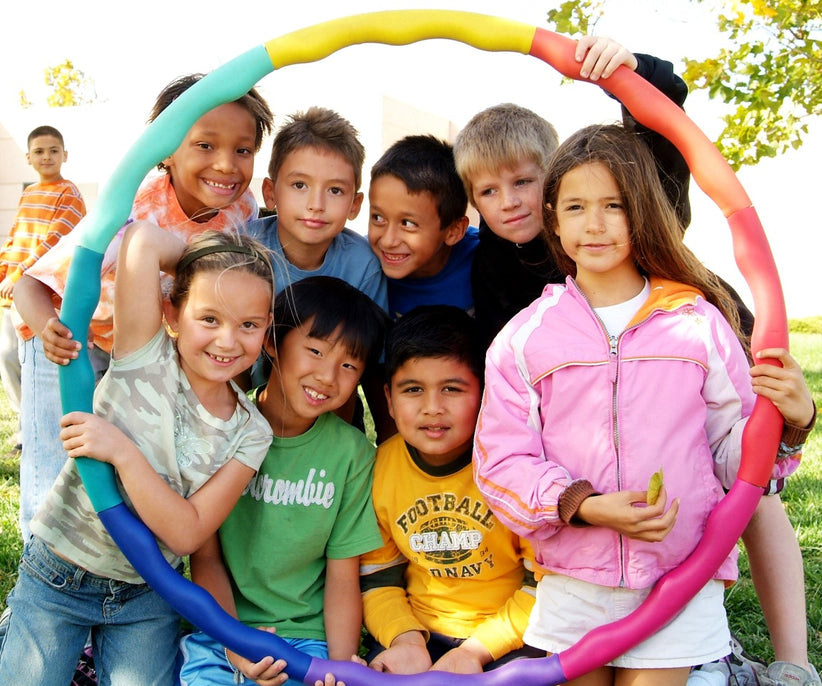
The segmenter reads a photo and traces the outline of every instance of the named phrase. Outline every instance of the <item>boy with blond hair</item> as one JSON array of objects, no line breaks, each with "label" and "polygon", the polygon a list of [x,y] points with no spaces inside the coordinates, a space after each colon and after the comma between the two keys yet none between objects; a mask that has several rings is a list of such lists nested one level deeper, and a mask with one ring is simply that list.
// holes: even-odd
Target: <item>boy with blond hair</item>
[{"label": "boy with blond hair", "polygon": [[[482,217],[472,277],[476,314],[483,338],[488,344],[507,321],[538,297],[546,284],[562,282],[564,278],[548,251],[542,235],[542,186],[549,162],[559,142],[553,126],[538,114],[517,105],[501,104],[477,113],[456,136],[454,151],[457,168],[472,203]],[[583,77],[596,81],[609,76],[622,64],[635,71],[681,106],[687,96],[687,86],[674,72],[670,63],[649,55],[633,54],[616,42],[607,38],[585,36],[578,41],[575,54]],[[653,153],[667,194],[683,227],[691,221],[688,194],[690,173],[684,159],[667,139],[641,126],[623,109],[625,125],[642,137]]]}]

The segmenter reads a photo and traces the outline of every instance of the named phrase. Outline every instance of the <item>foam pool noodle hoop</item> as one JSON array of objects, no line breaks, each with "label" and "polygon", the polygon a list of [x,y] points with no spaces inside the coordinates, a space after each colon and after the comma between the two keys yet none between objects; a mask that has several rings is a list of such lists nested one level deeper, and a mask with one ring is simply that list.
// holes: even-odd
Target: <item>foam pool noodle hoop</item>
[{"label": "foam pool noodle hoop", "polygon": [[[330,671],[350,686],[410,683],[422,685],[497,684],[515,686],[552,686],[580,676],[612,660],[665,626],[713,575],[742,534],[767,483],[779,442],[783,419],[770,402],[758,397],[744,434],[742,463],[736,482],[709,517],[701,542],[678,568],[661,577],[643,604],[626,618],[591,630],[576,645],[549,657],[515,661],[488,673],[465,675],[433,671],[412,675],[383,674],[353,663],[322,660],[302,653],[274,634],[247,627],[223,611],[208,592],[179,575],[164,559],[151,532],[122,502],[111,465],[80,457],[77,465],[96,512],[138,573],[189,622],[232,650],[255,662],[269,655],[287,661],[287,674],[310,685]],[[435,38],[451,39],[486,51],[515,52],[541,59],[567,77],[582,81],[574,54],[575,41],[552,32],[510,20],[472,13],[442,10],[393,10],[342,18],[292,32],[249,50],[202,78],[156,118],[127,153],[100,194],[96,205],[76,229],[81,235],[69,273],[61,317],[79,341],[85,335],[98,300],[100,264],[107,245],[129,217],[134,196],[146,173],[178,148],[189,128],[208,110],[241,97],[267,74],[290,65],[320,60],[345,47],[366,43],[404,45]],[[752,292],[756,316],[751,348],[788,347],[787,320],[780,282],[760,220],[733,171],[715,147],[681,109],[635,73],[622,66],[611,77],[596,83],[616,96],[639,122],[670,139],[684,156],[697,183],[724,213],[731,231],[736,262]],[[63,411],[92,411],[94,375],[86,352],[59,372]]]}]

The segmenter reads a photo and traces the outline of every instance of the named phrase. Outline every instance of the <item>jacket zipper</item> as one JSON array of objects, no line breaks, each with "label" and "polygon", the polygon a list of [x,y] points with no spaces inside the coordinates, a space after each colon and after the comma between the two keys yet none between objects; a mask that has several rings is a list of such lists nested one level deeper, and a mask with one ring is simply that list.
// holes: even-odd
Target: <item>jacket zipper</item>
[{"label": "jacket zipper", "polygon": [[[618,489],[622,491],[622,480],[620,456],[620,445],[619,424],[617,408],[617,390],[619,378],[619,353],[618,349],[620,337],[608,334],[612,389],[612,404],[613,436],[616,459],[616,477]],[[625,555],[623,535],[618,533],[618,552],[620,573],[619,588],[625,587]]]},{"label": "jacket zipper", "polygon": [[[612,394],[612,415],[614,428],[613,435],[616,458],[616,469],[617,485],[620,491],[622,490],[622,480],[619,445],[619,426],[617,406],[617,392],[619,380],[619,345],[622,338],[626,333],[640,326],[650,319],[656,313],[657,308],[653,309],[640,321],[625,329],[617,336],[611,335],[585,295],[574,282],[577,292],[589,307],[591,313],[599,323],[601,329],[608,339],[611,370]],[[625,587],[625,561],[624,538],[622,534],[618,534],[618,553],[620,574],[619,587]]]}]

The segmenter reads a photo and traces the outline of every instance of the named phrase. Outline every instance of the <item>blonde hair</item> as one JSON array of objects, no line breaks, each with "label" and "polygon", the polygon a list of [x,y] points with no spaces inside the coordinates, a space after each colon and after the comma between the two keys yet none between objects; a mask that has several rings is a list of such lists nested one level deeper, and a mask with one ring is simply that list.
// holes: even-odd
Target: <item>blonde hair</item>
[{"label": "blonde hair", "polygon": [[523,160],[530,160],[546,171],[552,156],[558,145],[558,137],[555,129],[550,123],[532,111],[512,103],[504,103],[487,108],[475,115],[457,135],[454,145],[454,154],[457,170],[470,200],[475,205],[472,179],[485,170],[496,173],[505,168],[512,168]]},{"label": "blonde hair", "polygon": [[575,265],[563,250],[556,232],[557,220],[555,209],[562,179],[570,171],[585,164],[600,163],[608,168],[619,188],[628,221],[633,259],[641,273],[680,282],[700,290],[708,301],[717,307],[742,340],[737,307],[719,279],[706,268],[682,241],[681,227],[659,179],[654,161],[646,145],[620,125],[593,125],[579,130],[558,148],[551,162],[544,186],[544,220],[546,239],[558,265],[567,274],[575,274]]}]

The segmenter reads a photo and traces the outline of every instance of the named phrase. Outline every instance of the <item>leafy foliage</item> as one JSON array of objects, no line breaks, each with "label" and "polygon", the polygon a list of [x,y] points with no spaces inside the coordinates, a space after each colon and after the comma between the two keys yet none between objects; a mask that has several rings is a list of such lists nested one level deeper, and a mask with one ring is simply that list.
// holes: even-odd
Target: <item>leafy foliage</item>
[{"label": "leafy foliage", "polygon": [[[93,81],[85,75],[83,71],[76,68],[70,59],[66,59],[61,63],[52,67],[47,67],[44,71],[44,83],[53,90],[45,98],[49,107],[71,107],[90,103],[95,101],[97,97]],[[31,107],[33,103],[29,99],[25,91],[20,91],[20,105],[24,108]]]},{"label": "leafy foliage", "polygon": [[755,163],[764,157],[773,157],[801,146],[808,129],[809,118],[822,114],[822,0],[736,0],[718,16],[718,29],[727,36],[730,44],[715,57],[699,61],[686,59],[683,77],[693,87],[707,90],[711,97],[717,97],[736,108],[724,117],[725,127],[717,144],[735,168]]},{"label": "leafy foliage", "polygon": [[[822,114],[822,0],[691,0],[709,5],[717,15],[717,27],[729,43],[716,56],[702,60],[684,59],[685,69],[683,77],[692,89],[706,89],[712,98],[719,98],[733,108],[723,118],[725,126],[716,143],[733,168],[755,164],[762,158],[773,157],[801,146],[808,132],[809,119]],[[559,32],[573,35],[589,33],[604,10],[604,0],[567,0],[548,13],[548,20]]]},{"label": "leafy foliage", "polygon": [[822,316],[815,316],[802,319],[789,319],[788,322],[789,331],[793,333],[822,334]]}]

